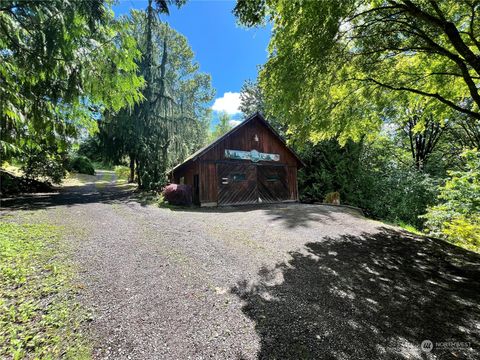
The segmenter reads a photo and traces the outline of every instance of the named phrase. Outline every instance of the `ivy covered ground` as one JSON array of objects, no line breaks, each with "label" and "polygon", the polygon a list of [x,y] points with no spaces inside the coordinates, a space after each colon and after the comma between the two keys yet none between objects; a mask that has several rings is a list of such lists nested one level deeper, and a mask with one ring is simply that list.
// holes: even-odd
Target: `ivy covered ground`
[{"label": "ivy covered ground", "polygon": [[20,223],[8,222],[8,216],[0,222],[0,358],[15,359],[54,359],[58,358],[85,359],[90,358],[90,350],[81,329],[81,324],[87,319],[85,311],[79,306],[75,299],[74,272],[71,264],[68,259],[68,248],[61,242],[62,234],[67,230],[44,223]]}]

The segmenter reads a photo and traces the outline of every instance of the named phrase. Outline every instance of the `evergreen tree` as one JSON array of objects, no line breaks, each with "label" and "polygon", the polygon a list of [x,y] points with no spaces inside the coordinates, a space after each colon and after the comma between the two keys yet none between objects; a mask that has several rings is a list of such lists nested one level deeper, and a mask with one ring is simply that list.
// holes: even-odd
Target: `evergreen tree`
[{"label": "evergreen tree", "polygon": [[233,128],[233,127],[230,122],[231,120],[230,116],[225,112],[220,112],[219,114],[218,121],[210,137],[210,141],[213,141],[217,139],[225,134]]},{"label": "evergreen tree", "polygon": [[[199,66],[194,60],[194,55],[185,37],[179,34],[165,23],[157,22],[149,37],[145,37],[148,25],[148,13],[140,11],[132,11],[131,18],[132,31],[143,54],[147,51],[148,40],[152,42],[152,54],[153,70],[151,75],[145,62],[140,65],[140,74],[147,78],[149,76],[153,77],[151,89],[144,88],[145,101],[136,105],[131,109],[127,109],[106,116],[104,126],[109,138],[104,142],[105,146],[115,146],[117,151],[105,150],[118,159],[118,151],[129,158],[131,172],[130,179],[136,178],[143,189],[157,189],[164,185],[166,172],[173,165],[181,161],[204,144],[207,138],[209,108],[207,104],[213,97],[214,93],[211,87],[210,76],[199,71]],[[147,96],[154,96],[151,102],[147,101]]]},{"label": "evergreen tree", "polygon": [[46,1],[2,1],[0,11],[0,99],[1,155],[3,161],[13,156],[20,157],[26,162],[30,156],[50,162],[61,163],[73,139],[77,137],[83,128],[95,132],[98,113],[106,109],[117,111],[123,107],[132,105],[141,99],[140,88],[143,82],[136,72],[139,55],[135,41],[128,33],[128,23],[114,18],[107,2],[100,0],[68,2],[60,0]]},{"label": "evergreen tree", "polygon": [[257,83],[250,80],[246,80],[242,86],[240,93],[240,99],[241,103],[239,108],[246,118],[247,117],[257,112],[265,114],[265,104],[261,90]]}]

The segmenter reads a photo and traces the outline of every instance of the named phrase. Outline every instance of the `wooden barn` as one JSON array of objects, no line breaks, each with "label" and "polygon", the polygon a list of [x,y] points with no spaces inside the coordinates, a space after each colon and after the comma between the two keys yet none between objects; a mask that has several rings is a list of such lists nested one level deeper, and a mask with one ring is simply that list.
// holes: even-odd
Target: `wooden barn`
[{"label": "wooden barn", "polygon": [[230,131],[207,146],[198,151],[173,169],[170,174],[172,183],[186,184],[192,187],[194,204],[204,206],[215,206],[262,203],[291,202],[298,200],[297,170],[304,165],[297,155],[286,144],[280,136],[268,123],[261,114],[256,113],[238,125]]}]

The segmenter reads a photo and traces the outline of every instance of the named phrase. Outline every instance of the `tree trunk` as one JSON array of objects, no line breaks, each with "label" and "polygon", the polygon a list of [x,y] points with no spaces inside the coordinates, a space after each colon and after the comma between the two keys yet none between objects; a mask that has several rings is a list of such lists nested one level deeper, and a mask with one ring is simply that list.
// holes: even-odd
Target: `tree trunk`
[{"label": "tree trunk", "polygon": [[142,188],[142,184],[140,175],[139,166],[139,160],[137,159],[135,159],[135,164],[137,179],[138,187],[141,188]]},{"label": "tree trunk", "polygon": [[135,159],[134,155],[130,154],[129,156],[130,160],[130,173],[128,181],[129,183],[133,183],[135,180]]},{"label": "tree trunk", "polygon": [[152,0],[148,0],[147,17],[146,50],[145,58],[146,62],[145,73],[145,78],[147,82],[146,87],[146,104],[145,102],[146,110],[145,114],[147,125],[148,125],[149,116],[153,98],[153,69],[153,50],[152,29],[154,25],[154,11],[152,5]]}]

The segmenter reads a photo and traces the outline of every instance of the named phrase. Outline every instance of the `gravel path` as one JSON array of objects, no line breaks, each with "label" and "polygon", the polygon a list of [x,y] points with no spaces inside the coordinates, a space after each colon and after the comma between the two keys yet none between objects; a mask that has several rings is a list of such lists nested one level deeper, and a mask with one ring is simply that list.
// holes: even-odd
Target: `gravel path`
[{"label": "gravel path", "polygon": [[[94,317],[89,326],[94,342],[94,357],[100,359],[243,359],[266,358],[390,359],[457,358],[476,359],[480,357],[480,257],[436,240],[416,237],[380,223],[366,219],[345,208],[300,204],[276,205],[253,208],[195,209],[173,210],[141,205],[134,197],[129,187],[116,185],[112,173],[99,170],[97,178],[111,181],[64,189],[60,194],[29,197],[4,202],[5,211],[21,216],[35,212],[49,221],[64,225],[72,231],[68,238],[77,250],[75,254],[84,288],[80,299],[93,310]],[[430,353],[421,351],[420,342],[430,339],[437,347]]]}]

